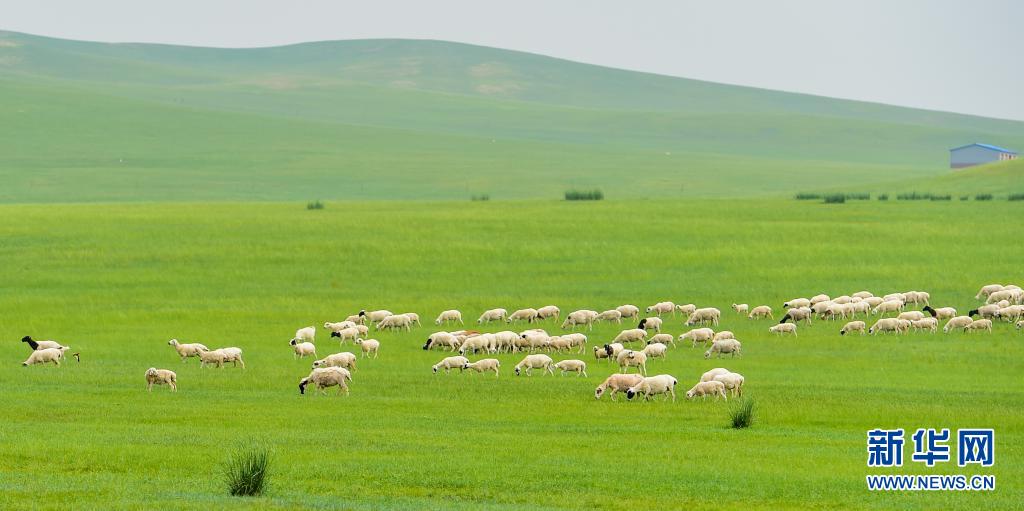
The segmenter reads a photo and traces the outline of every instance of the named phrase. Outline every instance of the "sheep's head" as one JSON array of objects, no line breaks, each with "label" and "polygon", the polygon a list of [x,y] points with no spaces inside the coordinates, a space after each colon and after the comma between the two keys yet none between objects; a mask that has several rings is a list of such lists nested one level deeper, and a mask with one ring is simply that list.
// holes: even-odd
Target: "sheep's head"
[{"label": "sheep's head", "polygon": [[80,354],[81,353],[77,352],[72,355],[76,360],[76,362],[80,362]]},{"label": "sheep's head", "polygon": [[605,385],[603,384],[595,388],[595,399],[600,400],[604,393],[606,389]]},{"label": "sheep's head", "polygon": [[433,373],[437,373],[438,371],[438,365],[433,365],[432,368]]},{"label": "sheep's head", "polygon": [[462,364],[462,369],[469,369],[471,364],[468,362],[466,362]]},{"label": "sheep's head", "polygon": [[298,342],[298,339],[293,339],[289,341],[289,345],[294,346],[296,346]]},{"label": "sheep's head", "polygon": [[691,400],[694,396],[694,391],[692,390],[686,392],[685,396],[687,400]]},{"label": "sheep's head", "polygon": [[432,343],[432,339],[428,338],[423,346],[422,350],[429,350],[430,347]]},{"label": "sheep's head", "polygon": [[334,338],[340,338],[341,336],[342,335],[338,332],[331,332],[331,337]]},{"label": "sheep's head", "polygon": [[633,388],[629,388],[626,392],[627,399],[632,399],[636,394],[637,396],[637,391]]},{"label": "sheep's head", "polygon": [[304,395],[304,391],[307,384],[308,384],[309,378],[307,377],[302,379],[301,379],[298,386],[300,393],[300,395]]},{"label": "sheep's head", "polygon": [[604,347],[605,353],[610,357],[613,353],[613,349],[609,344],[605,344]]},{"label": "sheep's head", "polygon": [[32,336],[24,336],[21,341],[26,343],[33,342],[33,339],[30,337]]},{"label": "sheep's head", "polygon": [[704,357],[705,359],[709,359],[710,358],[712,354],[712,350],[710,349],[705,352]]},{"label": "sheep's head", "polygon": [[170,339],[167,344],[172,346],[175,345],[179,344],[179,341],[176,339]]},{"label": "sheep's head", "polygon": [[521,373],[521,369],[519,365],[517,365],[514,370],[514,372],[518,377]]}]

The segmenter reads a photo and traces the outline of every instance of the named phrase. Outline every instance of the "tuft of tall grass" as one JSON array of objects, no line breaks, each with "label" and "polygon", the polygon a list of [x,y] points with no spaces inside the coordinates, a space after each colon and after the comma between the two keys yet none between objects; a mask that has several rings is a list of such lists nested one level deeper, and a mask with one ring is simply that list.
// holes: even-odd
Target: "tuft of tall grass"
[{"label": "tuft of tall grass", "polygon": [[930,195],[929,200],[934,201],[950,201],[952,197],[952,195],[950,194],[942,195],[928,194]]},{"label": "tuft of tall grass", "polygon": [[307,210],[317,210],[324,209],[325,207],[324,203],[318,200],[315,201],[307,203]]},{"label": "tuft of tall grass", "polygon": [[266,491],[268,484],[268,470],[271,459],[271,452],[264,446],[257,445],[249,447],[240,447],[231,453],[223,467],[224,479],[231,496],[260,496]]},{"label": "tuft of tall grass", "polygon": [[747,428],[753,425],[754,419],[754,400],[748,397],[744,397],[730,405],[729,410],[730,427],[737,429]]},{"label": "tuft of tall grass", "polygon": [[991,201],[993,198],[993,194],[989,193],[985,193],[983,194],[978,194],[975,196],[975,200],[978,201]]},{"label": "tuft of tall grass", "polygon": [[1011,201],[1020,201],[1024,200],[1024,193],[1013,193],[1008,196],[1008,200]]},{"label": "tuft of tall grass", "polygon": [[564,197],[567,201],[590,200],[603,200],[604,196],[603,192],[599,189],[595,189],[589,191],[573,190],[569,190],[564,193]]},{"label": "tuft of tall grass", "polygon": [[491,200],[489,194],[482,194],[478,195],[472,195],[471,197],[471,201],[487,201]]},{"label": "tuft of tall grass", "polygon": [[846,196],[843,194],[829,194],[824,197],[824,203],[829,204],[841,204],[846,202]]},{"label": "tuft of tall grass", "polygon": [[881,194],[877,197],[879,201],[886,201],[889,199],[889,195],[887,194]]},{"label": "tuft of tall grass", "polygon": [[817,200],[822,198],[821,194],[814,193],[800,192],[795,195],[795,200]]}]

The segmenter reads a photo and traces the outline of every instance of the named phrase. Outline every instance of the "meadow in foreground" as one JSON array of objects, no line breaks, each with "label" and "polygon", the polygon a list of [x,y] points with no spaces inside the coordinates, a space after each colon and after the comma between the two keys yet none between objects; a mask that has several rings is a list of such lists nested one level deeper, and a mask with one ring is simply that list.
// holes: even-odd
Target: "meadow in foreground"
[{"label": "meadow in foreground", "polygon": [[[1022,499],[1021,334],[1000,323],[993,334],[917,334],[900,337],[839,337],[837,323],[816,322],[794,339],[768,336],[769,322],[743,320],[727,309],[731,303],[769,304],[779,312],[783,300],[811,294],[929,290],[934,303],[968,309],[980,284],[1024,281],[1018,259],[1006,248],[1020,235],[1017,224],[986,220],[1019,216],[1020,203],[850,203],[834,206],[783,200],[701,201],[328,203],[324,210],[307,211],[303,204],[0,205],[0,380],[4,426],[0,431],[0,508],[378,508],[728,508],[1009,509]],[[684,392],[704,370],[722,365],[747,376],[746,392],[757,401],[757,423],[744,430],[729,429],[727,402],[594,402],[593,387],[614,370],[585,352],[590,377],[514,377],[510,368],[520,357],[502,354],[502,376],[432,374],[429,367],[445,355],[420,349],[438,311],[459,307],[469,321],[489,307],[609,308],[628,302],[642,307],[663,300],[719,307],[745,349],[743,358],[705,361],[701,350],[682,345],[648,366],[651,374],[673,373]],[[865,490],[865,430],[877,427],[991,427],[997,430],[996,492],[873,494]],[[419,312],[426,325],[409,333],[376,333],[383,344],[379,360],[359,361],[350,397],[299,396],[296,383],[309,372],[310,359],[295,361],[287,344],[296,328],[340,319],[364,307]],[[273,447],[269,492],[260,498],[229,498],[218,467],[237,446],[253,441]],[[248,369],[201,370],[194,359],[183,365],[166,342],[170,339],[244,348]],[[19,366],[29,351],[17,340],[25,335],[62,340],[83,355],[60,368]],[[180,392],[145,392],[143,372],[152,365],[178,371]],[[929,469],[911,463],[896,473],[981,473],[950,464]],[[623,325],[600,325],[590,333],[591,345],[608,341]],[[321,330],[316,341],[320,355],[341,351]],[[681,318],[667,317],[667,333],[682,333]]]}]

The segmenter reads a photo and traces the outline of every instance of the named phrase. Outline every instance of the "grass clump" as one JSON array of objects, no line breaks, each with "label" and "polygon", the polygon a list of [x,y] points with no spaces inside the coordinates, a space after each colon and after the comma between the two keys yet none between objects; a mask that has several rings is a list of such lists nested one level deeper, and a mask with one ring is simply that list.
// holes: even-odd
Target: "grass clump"
[{"label": "grass clump", "polygon": [[953,196],[949,194],[943,195],[939,195],[929,194],[929,200],[934,201],[950,201],[952,197]]},{"label": "grass clump", "polygon": [[990,201],[994,198],[992,193],[985,193],[983,194],[979,194],[975,195],[975,200],[978,201]]},{"label": "grass clump", "polygon": [[817,200],[822,198],[821,194],[802,192],[795,194],[795,200]]},{"label": "grass clump", "polygon": [[730,427],[734,429],[741,429],[751,427],[754,421],[754,400],[750,398],[742,398],[738,401],[733,401],[734,404],[730,405],[729,411]]},{"label": "grass clump", "polygon": [[603,200],[604,196],[603,192],[599,189],[595,189],[590,191],[574,190],[569,190],[564,193],[565,200],[569,201],[592,200]]},{"label": "grass clump", "polygon": [[232,452],[223,467],[225,483],[231,496],[260,496],[266,491],[268,484],[268,470],[271,459],[271,452],[265,446],[254,446],[245,448],[239,448]]},{"label": "grass clump", "polygon": [[1020,201],[1024,200],[1024,193],[1013,193],[1008,196],[1008,200],[1011,201]]},{"label": "grass clump", "polygon": [[471,197],[471,201],[478,202],[488,201],[491,199],[490,198],[489,194],[480,194],[478,195],[472,195]]},{"label": "grass clump", "polygon": [[880,201],[886,201],[889,199],[889,195],[887,194],[881,194],[876,198]]},{"label": "grass clump", "polygon": [[841,204],[846,202],[846,196],[843,194],[831,194],[824,197],[824,203],[829,204]]},{"label": "grass clump", "polygon": [[320,210],[325,208],[325,204],[318,200],[315,201],[307,203],[307,210]]}]

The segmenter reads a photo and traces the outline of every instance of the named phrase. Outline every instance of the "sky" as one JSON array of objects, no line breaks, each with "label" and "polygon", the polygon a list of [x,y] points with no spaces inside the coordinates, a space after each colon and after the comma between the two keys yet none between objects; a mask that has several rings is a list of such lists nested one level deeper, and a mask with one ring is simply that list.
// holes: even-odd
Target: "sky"
[{"label": "sky", "polygon": [[1024,1],[1016,0],[743,0],[653,0],[613,1],[591,0],[415,0],[299,0],[281,1],[247,0],[0,0],[0,28],[54,37],[111,42],[153,42],[199,46],[236,47],[268,46],[322,40],[377,38],[439,39],[525,51],[594,64],[719,82],[1003,118],[1024,120]]}]

